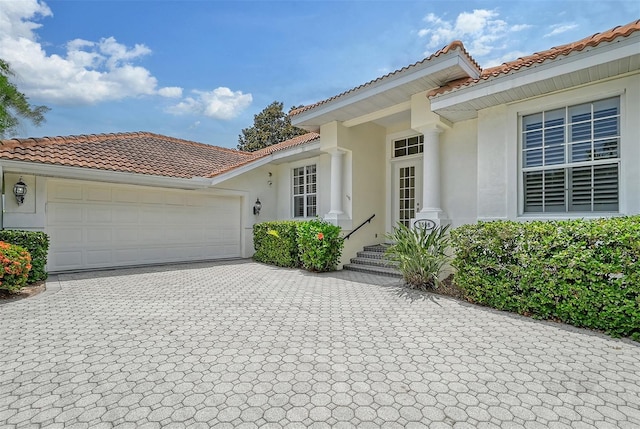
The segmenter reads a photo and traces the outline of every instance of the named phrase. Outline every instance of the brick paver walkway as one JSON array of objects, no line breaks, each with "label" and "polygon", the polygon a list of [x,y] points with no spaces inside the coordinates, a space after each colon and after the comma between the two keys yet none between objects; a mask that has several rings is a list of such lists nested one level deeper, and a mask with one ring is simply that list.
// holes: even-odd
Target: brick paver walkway
[{"label": "brick paver walkway", "polygon": [[640,428],[640,346],[557,324],[539,322],[428,294],[408,292],[398,286],[397,280],[350,272],[318,275],[271,267],[245,261],[236,261],[62,275],[48,283],[48,292],[33,298],[0,305],[0,427],[95,428],[217,427],[510,428]]}]

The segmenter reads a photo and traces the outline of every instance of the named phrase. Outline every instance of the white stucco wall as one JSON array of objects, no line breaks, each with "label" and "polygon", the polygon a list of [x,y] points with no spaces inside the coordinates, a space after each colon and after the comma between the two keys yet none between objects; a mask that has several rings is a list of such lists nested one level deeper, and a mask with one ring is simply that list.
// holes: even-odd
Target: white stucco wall
[{"label": "white stucco wall", "polygon": [[477,174],[477,159],[478,155],[477,146],[477,119],[457,123],[450,129],[440,135],[441,188],[441,196],[442,208],[451,222],[452,228],[464,224],[475,223],[477,219],[477,191],[478,187]]},{"label": "white stucco wall", "polygon": [[[279,205],[278,194],[278,170],[273,166],[265,165],[249,171],[233,178],[225,181],[215,187],[215,190],[219,191],[223,190],[232,194],[243,194],[242,220],[243,234],[243,257],[251,257],[255,251],[253,245],[253,224],[269,220],[273,220],[277,218]],[[259,215],[253,215],[253,206],[259,197],[262,207]]]},{"label": "white stucco wall", "polygon": [[385,177],[386,165],[386,129],[373,123],[367,123],[350,128],[347,140],[340,142],[341,146],[349,150],[352,158],[352,174],[350,178],[351,184],[350,203],[352,207],[352,228],[358,227],[361,223],[375,213],[374,219],[352,235],[350,239],[345,241],[345,247],[343,252],[342,263],[346,263],[367,245],[378,244],[384,242],[386,215]]},{"label": "white stucco wall", "polygon": [[[602,99],[620,95],[621,109],[621,121],[620,214],[640,214],[640,130],[640,74],[631,75],[516,103],[489,108],[478,112],[478,127],[477,166],[478,188],[477,192],[478,210],[478,218],[482,220],[503,219],[551,219],[549,215],[535,216],[522,214],[521,185],[519,162],[519,118],[523,115]],[[557,215],[552,218],[569,217],[571,215]]]}]

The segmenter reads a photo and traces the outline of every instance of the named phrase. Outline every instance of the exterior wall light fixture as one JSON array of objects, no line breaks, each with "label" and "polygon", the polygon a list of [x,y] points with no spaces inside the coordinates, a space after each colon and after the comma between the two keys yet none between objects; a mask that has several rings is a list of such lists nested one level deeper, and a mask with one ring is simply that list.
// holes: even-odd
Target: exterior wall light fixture
[{"label": "exterior wall light fixture", "polygon": [[259,215],[260,212],[262,207],[262,203],[260,201],[258,197],[253,207],[253,211],[254,215]]},{"label": "exterior wall light fixture", "polygon": [[13,190],[14,195],[16,198],[18,205],[20,205],[24,203],[24,199],[27,193],[27,186],[23,181],[22,177],[20,177],[19,181],[14,185]]}]

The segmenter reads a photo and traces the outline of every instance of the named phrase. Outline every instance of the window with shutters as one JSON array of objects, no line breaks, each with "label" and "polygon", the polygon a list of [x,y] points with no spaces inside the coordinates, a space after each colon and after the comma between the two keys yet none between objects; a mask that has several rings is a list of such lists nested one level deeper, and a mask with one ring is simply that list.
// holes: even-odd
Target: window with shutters
[{"label": "window with shutters", "polygon": [[616,212],[619,210],[620,118],[620,97],[615,97],[588,103],[551,110],[524,116],[521,120],[522,169],[524,213]]},{"label": "window with shutters", "polygon": [[316,165],[314,164],[293,169],[293,198],[294,218],[300,218],[315,217],[317,214],[317,192],[316,169]]}]

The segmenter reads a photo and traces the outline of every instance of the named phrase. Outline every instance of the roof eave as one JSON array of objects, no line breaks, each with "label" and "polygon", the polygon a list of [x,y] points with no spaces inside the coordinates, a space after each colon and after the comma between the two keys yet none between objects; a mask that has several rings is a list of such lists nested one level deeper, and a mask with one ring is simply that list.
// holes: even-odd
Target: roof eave
[{"label": "roof eave", "polygon": [[[366,103],[374,97],[380,96],[391,91],[396,90],[417,80],[448,69],[452,70],[451,75],[456,74],[458,79],[461,75],[473,78],[479,77],[480,71],[478,67],[468,55],[461,49],[453,49],[414,66],[387,76],[355,90],[349,92],[290,117],[293,125],[312,131],[318,132],[320,125],[336,120],[336,114],[339,110],[357,103]],[[437,84],[442,85],[447,82],[442,81]],[[428,90],[433,88],[425,88],[422,90]]]},{"label": "roof eave", "polygon": [[265,155],[242,165],[236,167],[232,167],[228,170],[213,176],[207,179],[210,186],[214,186],[265,165],[272,163],[277,164],[290,161],[300,157],[301,154],[306,154],[319,152],[320,144],[320,138],[305,143]]},{"label": "roof eave", "polygon": [[12,172],[58,178],[95,181],[125,184],[174,188],[189,190],[193,190],[202,189],[210,186],[210,179],[202,177],[196,177],[186,178],[143,174],[130,172],[124,172],[83,167],[52,164],[21,160],[0,159],[0,166],[4,172]]},{"label": "roof eave", "polygon": [[[456,121],[446,112],[469,110],[475,109],[471,104],[482,99],[490,103],[485,107],[491,107],[490,99],[495,95],[515,90],[522,87],[583,70],[596,66],[640,55],[638,48],[640,41],[640,32],[636,34],[610,42],[604,42],[595,47],[573,52],[569,55],[561,56],[508,73],[490,77],[468,85],[459,87],[447,92],[430,97],[432,110],[448,119]],[[503,104],[496,101],[493,105]],[[568,88],[558,88],[559,91]],[[472,116],[477,117],[477,111]]]}]

